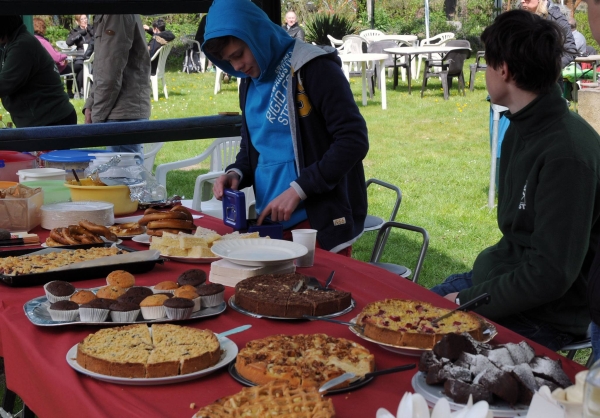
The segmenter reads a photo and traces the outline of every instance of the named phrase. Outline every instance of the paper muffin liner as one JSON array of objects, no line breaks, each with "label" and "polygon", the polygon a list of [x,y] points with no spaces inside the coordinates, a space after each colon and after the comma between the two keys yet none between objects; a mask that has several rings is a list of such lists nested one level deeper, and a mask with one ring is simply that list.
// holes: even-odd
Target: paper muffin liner
[{"label": "paper muffin liner", "polygon": [[49,291],[48,293],[47,287],[51,282],[44,284],[44,289],[47,298],[50,303],[54,303],[63,300],[69,300],[70,298],[75,292],[67,296],[58,296],[52,295]]},{"label": "paper muffin liner", "polygon": [[[140,312],[140,308],[132,311],[110,311],[110,315],[113,322],[135,322]],[[150,318],[146,318],[144,319],[148,319]]]},{"label": "paper muffin liner", "polygon": [[174,294],[174,293],[176,289],[157,289],[154,287],[152,287],[152,290],[154,294],[167,293]]},{"label": "paper muffin liner", "polygon": [[194,307],[184,308],[180,308],[164,307],[166,312],[166,314],[169,319],[178,320],[186,319],[190,317],[193,312]]},{"label": "paper muffin liner", "polygon": [[163,306],[152,306],[148,307],[141,307],[141,311],[142,315],[145,320],[149,320],[162,318],[166,316],[165,307]]},{"label": "paper muffin liner", "polygon": [[224,302],[224,291],[221,292],[213,295],[203,296],[201,296],[201,306],[205,308],[218,306]]},{"label": "paper muffin liner", "polygon": [[49,308],[48,311],[53,321],[57,321],[70,322],[76,321],[79,314],[79,310],[54,310]]},{"label": "paper muffin liner", "polygon": [[91,308],[86,308],[80,307],[79,310],[80,320],[83,322],[102,322],[106,321],[109,313],[109,309]]},{"label": "paper muffin liner", "polygon": [[196,298],[192,299],[192,300],[194,303],[193,312],[196,312],[200,310],[202,306],[201,299],[201,297],[199,296]]}]

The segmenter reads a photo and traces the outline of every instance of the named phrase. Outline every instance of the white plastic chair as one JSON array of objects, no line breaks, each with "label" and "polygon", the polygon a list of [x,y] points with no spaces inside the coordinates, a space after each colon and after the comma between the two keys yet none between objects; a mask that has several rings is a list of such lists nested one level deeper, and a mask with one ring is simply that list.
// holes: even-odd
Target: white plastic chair
[{"label": "white plastic chair", "polygon": [[369,30],[364,30],[359,33],[359,37],[360,36],[366,39],[369,43],[372,42],[377,41],[380,36],[385,35],[384,32],[374,29],[367,29]]},{"label": "white plastic chair", "polygon": [[92,69],[94,58],[94,54],[93,52],[87,60],[83,61],[83,99],[87,99],[89,95],[91,86],[93,79]]},{"label": "white plastic chair", "polygon": [[65,82],[70,79],[73,83],[73,89],[77,96],[79,95],[78,84],[77,86],[76,75],[74,69],[73,61],[72,57],[69,56],[67,59],[68,64],[66,65],[69,65],[71,69],[71,73],[60,74],[60,78],[64,80]]},{"label": "white plastic chair", "polygon": [[159,142],[157,143],[148,143],[142,144],[142,148],[144,159],[144,167],[152,174],[155,159],[157,154],[164,144],[164,142]]},{"label": "white plastic chair", "polygon": [[[192,204],[192,209],[197,210],[212,216],[223,219],[222,202],[211,196],[211,199],[203,200],[203,192],[205,188],[212,190],[212,184],[216,178],[223,174],[226,167],[234,162],[240,147],[241,137],[227,137],[223,138],[217,138],[202,154],[185,160],[169,163],[159,165],[156,169],[155,177],[160,184],[166,187],[166,176],[168,171],[185,167],[196,165],[210,157],[210,167],[208,173],[199,175],[196,179]],[[251,211],[251,207],[254,203],[254,194],[252,188],[247,188],[243,190],[246,195],[246,201],[247,211]]]},{"label": "white plastic chair", "polygon": [[[219,68],[215,66],[216,70],[216,75],[214,91],[214,95],[216,95],[221,89],[221,81],[223,77],[223,71]],[[237,79],[238,93],[241,82],[241,78],[237,76]]]},{"label": "white plastic chair", "polygon": [[344,42],[345,41],[341,40],[335,38],[330,35],[327,35],[327,37],[330,41],[331,45],[335,48],[338,48],[342,46]]},{"label": "white plastic chair", "polygon": [[66,42],[67,41],[61,40],[55,43],[62,51],[63,52],[67,52],[74,51],[77,47],[76,45],[68,46]]},{"label": "white plastic chair", "polygon": [[174,44],[172,42],[163,46],[156,51],[154,55],[151,59],[151,62],[158,58],[158,63],[155,75],[150,76],[151,81],[154,101],[157,102],[158,100],[158,80],[161,79],[165,98],[168,99],[168,95],[165,76],[165,65],[169,54]]},{"label": "white plastic chair", "polygon": [[[455,38],[455,34],[450,32],[445,32],[429,38],[424,39],[420,41],[419,46],[434,45],[440,46],[446,44],[450,40]],[[418,79],[420,71],[421,63],[422,59],[429,59],[434,61],[441,60],[440,54],[419,54],[417,57],[418,64],[417,65],[417,71],[413,73],[413,79]]]}]

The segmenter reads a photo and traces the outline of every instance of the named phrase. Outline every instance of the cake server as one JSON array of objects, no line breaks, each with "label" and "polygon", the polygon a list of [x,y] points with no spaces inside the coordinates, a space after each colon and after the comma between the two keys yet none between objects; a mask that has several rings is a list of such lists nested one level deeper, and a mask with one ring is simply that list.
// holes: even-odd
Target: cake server
[{"label": "cake server", "polygon": [[303,315],[303,317],[312,321],[317,320],[329,322],[337,324],[349,326],[354,328],[360,332],[362,335],[364,332],[364,327],[355,323],[342,321],[329,318],[325,317],[306,315]]},{"label": "cake server", "polygon": [[332,388],[333,388],[342,383],[352,379],[359,381],[364,379],[381,375],[390,374],[404,371],[414,369],[417,365],[414,363],[409,364],[381,370],[367,373],[363,376],[359,376],[357,380],[356,378],[356,374],[349,372],[345,373],[340,376],[328,381],[322,385],[319,389],[319,393],[323,393]]},{"label": "cake server", "polygon": [[456,308],[445,314],[437,318],[432,320],[431,323],[434,324],[439,321],[448,317],[455,313],[457,311],[466,311],[474,309],[484,304],[488,304],[491,300],[491,295],[487,294],[488,293],[484,293],[468,302],[462,304]]},{"label": "cake server", "polygon": [[252,327],[252,325],[243,325],[218,334],[216,334],[220,337],[225,337],[234,334],[242,332]]}]

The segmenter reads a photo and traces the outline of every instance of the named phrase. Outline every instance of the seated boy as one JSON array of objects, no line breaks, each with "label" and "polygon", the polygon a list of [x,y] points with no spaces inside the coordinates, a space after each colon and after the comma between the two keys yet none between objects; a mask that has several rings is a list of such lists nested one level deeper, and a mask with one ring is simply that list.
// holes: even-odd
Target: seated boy
[{"label": "seated boy", "polygon": [[362,161],[368,150],[368,143],[366,123],[359,112],[335,49],[328,47],[322,48],[293,39],[279,26],[269,20],[265,13],[248,0],[216,0],[209,10],[202,48],[208,58],[226,73],[243,78],[240,88],[240,103],[243,115],[241,148],[236,160],[214,184],[214,195],[220,200],[225,188],[240,189],[254,185],[259,225],[268,215],[272,221],[281,222],[286,230],[293,228],[312,228],[317,230],[317,241],[321,248],[335,252],[347,249],[362,233],[367,210],[366,188]]},{"label": "seated boy", "polygon": [[561,69],[562,31],[554,24],[526,11],[511,11],[501,14],[482,34],[488,66],[486,73],[486,83],[492,102],[510,108],[507,117],[511,121],[502,145],[498,195],[498,223],[502,236],[499,242],[481,252],[476,259],[471,272],[452,276],[431,290],[457,303],[464,303],[485,292],[491,295],[491,303],[477,309],[479,313],[520,334],[555,351],[585,333],[590,321],[586,298],[587,276],[600,238],[600,137],[581,117],[569,111],[557,84]]}]

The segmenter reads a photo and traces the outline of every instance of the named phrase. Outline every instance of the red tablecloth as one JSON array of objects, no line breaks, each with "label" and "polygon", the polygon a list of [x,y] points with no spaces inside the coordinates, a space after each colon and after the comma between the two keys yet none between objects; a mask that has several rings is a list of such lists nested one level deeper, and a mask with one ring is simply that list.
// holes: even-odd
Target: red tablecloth
[{"label": "red tablecloth", "polygon": [[[100,328],[91,326],[37,327],[24,316],[23,305],[26,301],[44,294],[42,287],[14,288],[0,285],[0,322],[1,352],[4,357],[8,387],[21,396],[27,405],[39,416],[44,417],[165,417],[191,417],[197,409],[191,409],[190,405],[203,406],[221,397],[238,392],[243,387],[231,377],[225,368],[207,376],[189,382],[157,386],[127,386],[102,382],[78,373],[72,369],[65,360],[67,351],[89,334]],[[371,265],[317,249],[314,267],[297,270],[324,280],[333,269],[337,272],[331,286],[351,292],[358,306],[340,320],[351,320],[369,302],[391,297],[415,299],[432,302],[440,306],[452,307],[450,302],[415,284]],[[252,329],[229,337],[241,348],[250,340],[278,333],[293,334],[323,332],[336,337],[344,337],[361,343],[374,353],[378,369],[419,361],[417,357],[410,357],[390,352],[357,337],[344,326],[323,322],[289,321],[251,318],[229,308],[217,317],[189,321],[181,324],[220,332],[245,324],[252,324]],[[404,392],[413,391],[410,382],[416,370],[378,377],[367,385],[354,391],[331,396],[339,417],[373,417],[380,406],[394,412]],[[164,280],[175,280],[180,273],[190,268],[202,268],[208,273],[210,265],[193,265],[169,261],[162,265],[157,265],[151,272],[136,276],[137,285],[151,285]],[[219,220],[207,216],[194,221],[198,225],[226,233],[232,231]],[[517,342],[524,339],[517,334],[498,326],[499,335],[495,338],[494,343]],[[563,358],[563,367],[571,378],[584,367]],[[104,279],[92,279],[74,283],[78,287],[94,287],[104,285]],[[557,354],[532,342],[537,353],[559,358]],[[144,249],[142,245],[126,241],[132,247]],[[233,288],[226,288],[227,300],[233,293]],[[36,231],[45,238],[47,231]]]}]

